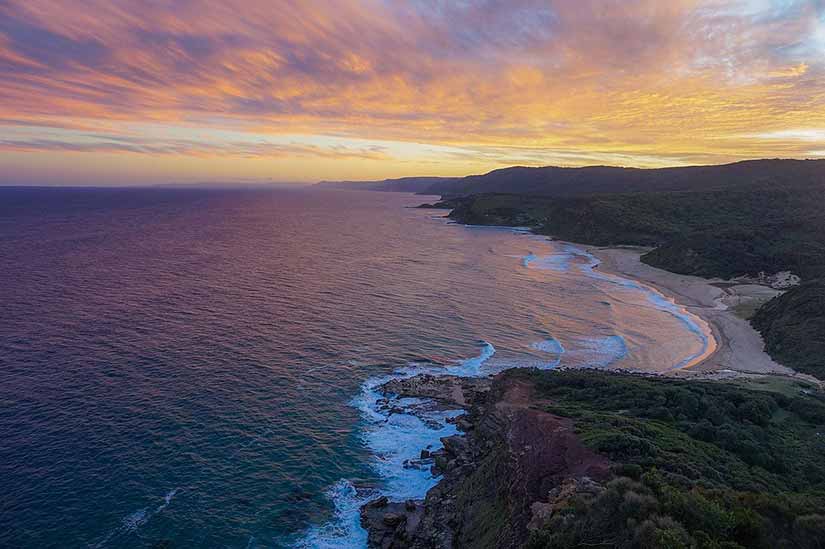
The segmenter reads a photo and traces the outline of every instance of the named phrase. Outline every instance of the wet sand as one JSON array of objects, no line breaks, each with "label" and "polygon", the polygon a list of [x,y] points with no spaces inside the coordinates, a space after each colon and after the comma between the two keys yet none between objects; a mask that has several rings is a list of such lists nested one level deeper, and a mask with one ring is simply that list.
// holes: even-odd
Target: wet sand
[{"label": "wet sand", "polygon": [[716,348],[708,357],[687,369],[679,371],[675,375],[690,375],[732,372],[763,374],[798,375],[793,370],[774,362],[764,350],[764,343],[760,335],[747,321],[734,313],[732,307],[753,300],[764,300],[780,292],[764,286],[749,284],[733,284],[665,271],[642,263],[639,258],[647,250],[627,247],[609,248],[588,247],[588,251],[600,261],[598,269],[604,272],[632,278],[652,286],[703,320],[709,325],[716,340]]}]

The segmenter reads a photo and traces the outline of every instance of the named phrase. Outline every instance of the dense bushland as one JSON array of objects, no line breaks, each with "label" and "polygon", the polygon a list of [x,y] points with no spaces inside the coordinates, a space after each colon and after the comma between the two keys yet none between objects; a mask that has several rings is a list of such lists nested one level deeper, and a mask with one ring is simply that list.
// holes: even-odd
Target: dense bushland
[{"label": "dense bushland", "polygon": [[506,375],[527,377],[537,386],[537,398],[549,400],[552,413],[572,418],[584,443],[613,461],[615,477],[600,493],[572,496],[543,529],[534,533],[528,546],[534,549],[593,546],[614,547],[695,547],[718,548],[755,547],[822,547],[825,542],[825,402],[820,395],[800,390],[797,396],[744,389],[730,384],[689,382],[589,371],[534,372],[512,371]]}]

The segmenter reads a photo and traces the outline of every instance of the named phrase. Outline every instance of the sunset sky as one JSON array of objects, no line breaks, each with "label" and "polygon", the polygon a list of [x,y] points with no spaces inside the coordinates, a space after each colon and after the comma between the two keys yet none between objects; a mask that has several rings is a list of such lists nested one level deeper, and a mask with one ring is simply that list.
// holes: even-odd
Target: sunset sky
[{"label": "sunset sky", "polygon": [[315,181],[321,179],[372,179],[410,175],[465,175],[511,165],[573,165],[602,164],[649,167],[722,162],[765,157],[825,158],[825,0],[510,0],[506,1],[274,0],[0,0],[0,184],[116,184],[174,181]]}]

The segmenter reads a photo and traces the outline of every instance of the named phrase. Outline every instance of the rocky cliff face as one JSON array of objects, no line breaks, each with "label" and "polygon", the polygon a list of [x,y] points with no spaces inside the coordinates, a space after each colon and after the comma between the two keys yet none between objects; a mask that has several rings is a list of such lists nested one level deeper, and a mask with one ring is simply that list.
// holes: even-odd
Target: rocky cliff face
[{"label": "rocky cliff face", "polygon": [[465,434],[442,439],[444,448],[431,454],[424,449],[422,459],[431,461],[434,471],[443,475],[442,479],[428,494],[423,502],[390,503],[385,497],[371,502],[362,508],[362,523],[368,531],[370,547],[391,548],[515,548],[524,544],[532,528],[539,528],[552,517],[560,502],[576,493],[598,491],[610,474],[608,460],[583,446],[574,431],[571,421],[546,412],[541,401],[535,399],[532,385],[528,381],[508,379],[502,376],[489,380],[420,376],[415,378],[392,382],[383,388],[387,392],[434,399],[448,405],[464,406],[468,413],[457,420],[457,425]]}]

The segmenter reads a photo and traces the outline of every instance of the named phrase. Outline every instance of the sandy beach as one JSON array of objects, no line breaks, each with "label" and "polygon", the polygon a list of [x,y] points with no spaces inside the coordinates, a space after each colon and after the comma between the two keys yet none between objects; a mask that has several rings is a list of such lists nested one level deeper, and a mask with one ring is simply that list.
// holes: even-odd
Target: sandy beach
[{"label": "sandy beach", "polygon": [[739,284],[673,273],[644,264],[639,259],[646,249],[625,247],[607,248],[589,247],[588,251],[600,261],[598,269],[606,272],[636,279],[655,288],[703,320],[709,325],[716,340],[716,348],[708,357],[688,369],[679,371],[677,375],[722,375],[733,372],[759,374],[799,375],[791,369],[776,363],[764,350],[764,343],[759,333],[753,329],[747,320],[735,314],[734,307],[745,306],[769,299],[780,292],[769,287],[753,284]]}]

